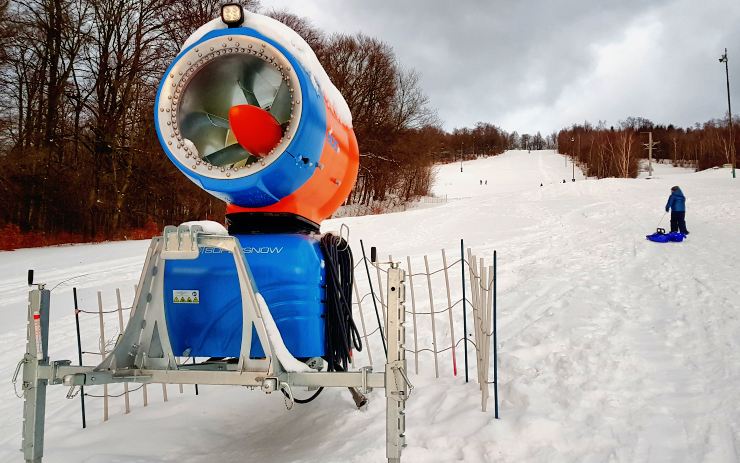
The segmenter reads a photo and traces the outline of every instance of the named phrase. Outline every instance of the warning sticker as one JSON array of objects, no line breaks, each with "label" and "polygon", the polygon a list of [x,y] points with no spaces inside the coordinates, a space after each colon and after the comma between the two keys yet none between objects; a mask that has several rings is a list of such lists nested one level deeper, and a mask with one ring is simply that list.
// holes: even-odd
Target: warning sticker
[{"label": "warning sticker", "polygon": [[200,301],[199,290],[173,290],[173,303],[183,303],[198,304]]}]

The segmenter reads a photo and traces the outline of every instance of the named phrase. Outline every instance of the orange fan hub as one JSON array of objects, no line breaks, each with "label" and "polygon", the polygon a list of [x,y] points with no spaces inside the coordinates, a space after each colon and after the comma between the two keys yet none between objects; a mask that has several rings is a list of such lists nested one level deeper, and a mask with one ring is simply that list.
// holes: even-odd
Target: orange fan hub
[{"label": "orange fan hub", "polygon": [[282,137],[282,129],[276,119],[267,111],[256,106],[250,105],[239,105],[231,107],[229,114],[229,123],[234,136],[239,144],[250,153],[256,156],[261,157],[267,156],[279,143]]}]

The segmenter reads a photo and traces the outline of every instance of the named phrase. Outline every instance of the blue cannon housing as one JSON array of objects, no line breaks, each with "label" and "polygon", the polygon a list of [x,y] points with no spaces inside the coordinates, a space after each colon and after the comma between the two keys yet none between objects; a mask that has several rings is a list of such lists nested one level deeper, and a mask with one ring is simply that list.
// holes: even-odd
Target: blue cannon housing
[{"label": "blue cannon housing", "polygon": [[[317,70],[318,61],[307,52],[307,45],[277,21],[248,14],[240,25],[215,20],[196,31],[166,71],[157,90],[154,113],[157,136],[167,157],[181,172],[202,189],[225,202],[228,233],[238,239],[258,291],[264,299],[289,352],[296,358],[325,357],[331,368],[345,368],[351,353],[346,341],[354,327],[346,312],[352,295],[337,277],[352,260],[347,242],[333,250],[334,241],[320,238],[320,223],[334,213],[348,197],[358,174],[359,154],[348,108],[325,73]],[[241,291],[232,254],[216,248],[202,248],[196,260],[164,260],[164,299],[167,334],[175,356],[234,358],[241,354],[243,329],[253,330],[250,354],[254,359],[266,355],[253,327],[243,326]]]},{"label": "blue cannon housing", "polygon": [[[241,27],[212,31],[181,52],[169,67],[158,88],[155,107],[156,132],[163,150],[173,164],[198,186],[230,204],[246,207],[261,207],[273,204],[296,191],[310,179],[322,154],[327,128],[326,105],[323,96],[311,82],[311,78],[298,60],[279,42],[251,28]],[[207,169],[207,163],[193,164],[185,157],[181,137],[186,134],[179,132],[183,110],[167,76],[178,76],[187,68],[184,62],[198,58],[192,53],[212,42],[234,38],[240,40],[255,39],[270,45],[276,50],[275,59],[281,58],[289,68],[295,84],[296,95],[300,95],[300,119],[290,121],[285,142],[276,153],[267,157],[268,163],[257,175],[247,172],[242,168],[228,178],[218,169]],[[221,55],[211,59],[211,65],[216,66],[230,58],[249,55]],[[234,86],[238,79],[236,74],[227,84]],[[210,90],[225,82],[211,82]],[[185,101],[188,91],[184,90],[181,99]],[[219,113],[215,116],[227,118],[226,113]],[[205,72],[214,72],[212,68],[204,67]],[[209,100],[209,109],[217,105]],[[292,134],[290,127],[296,127]]]},{"label": "blue cannon housing", "polygon": [[[270,310],[287,348],[295,358],[321,357],[325,352],[325,261],[319,242],[312,234],[266,234],[242,235],[236,234],[257,286]],[[203,248],[196,260],[168,260],[165,264],[165,313],[170,340],[175,355],[198,357],[238,357],[241,349],[242,324],[242,306],[239,283],[232,254],[216,248]],[[264,356],[264,351],[254,330],[250,357],[257,358]]]}]

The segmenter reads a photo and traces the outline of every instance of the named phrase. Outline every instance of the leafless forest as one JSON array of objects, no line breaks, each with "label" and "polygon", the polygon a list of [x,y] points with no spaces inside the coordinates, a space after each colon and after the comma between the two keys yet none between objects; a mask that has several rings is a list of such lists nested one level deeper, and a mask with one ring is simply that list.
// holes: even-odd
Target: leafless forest
[{"label": "leafless forest", "polygon": [[[73,241],[150,237],[164,225],[191,219],[223,220],[224,204],[196,187],[176,170],[159,148],[153,122],[153,102],[160,77],[186,38],[200,25],[219,15],[221,0],[0,0],[0,146],[0,226],[5,240],[0,249]],[[378,38],[361,35],[328,35],[305,20],[285,11],[264,11],[257,0],[241,2],[250,10],[269,14],[298,31],[309,43],[350,106],[361,153],[360,175],[348,202],[366,204],[392,196],[404,201],[429,193],[434,164],[483,155],[496,155],[511,147],[538,149],[559,147],[562,153],[574,154],[593,176],[635,176],[638,157],[646,156],[639,142],[648,121],[640,119],[613,129],[585,124],[547,136],[508,134],[489,122],[447,133],[422,89],[418,72],[403,65],[389,45]],[[658,156],[701,168],[729,162],[729,146],[722,120],[689,129],[649,125],[660,142]]]},{"label": "leafless forest", "polygon": [[[730,143],[728,120],[714,120],[685,129],[672,126],[657,125],[647,119],[631,117],[619,123],[618,127],[606,127],[603,122],[596,126],[586,123],[560,131],[557,136],[557,141],[560,152],[574,157],[587,175],[600,178],[611,177],[636,177],[638,170],[638,161],[647,157],[646,143],[648,142],[648,132],[652,132],[653,141],[657,142],[653,150],[654,159],[671,163],[676,166],[692,167],[700,170],[732,163],[733,153],[740,151],[740,137],[733,136],[734,148]],[[733,126],[736,128],[739,120],[735,119]]]}]

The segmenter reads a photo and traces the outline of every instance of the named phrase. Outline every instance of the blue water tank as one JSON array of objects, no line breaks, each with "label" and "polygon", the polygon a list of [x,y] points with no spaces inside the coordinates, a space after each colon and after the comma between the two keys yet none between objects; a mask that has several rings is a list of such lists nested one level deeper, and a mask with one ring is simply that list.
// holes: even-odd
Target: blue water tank
[{"label": "blue water tank", "polygon": [[[259,291],[265,299],[288,350],[297,358],[303,358],[323,356],[325,352],[325,265],[318,239],[312,235],[298,234],[257,234],[253,235],[235,235],[239,241]],[[199,357],[238,357],[241,349],[242,315],[240,289],[232,255],[217,248],[204,248],[196,260],[166,260],[164,285],[165,315],[171,344],[175,355]],[[264,352],[254,330],[250,357],[264,357]]]}]

